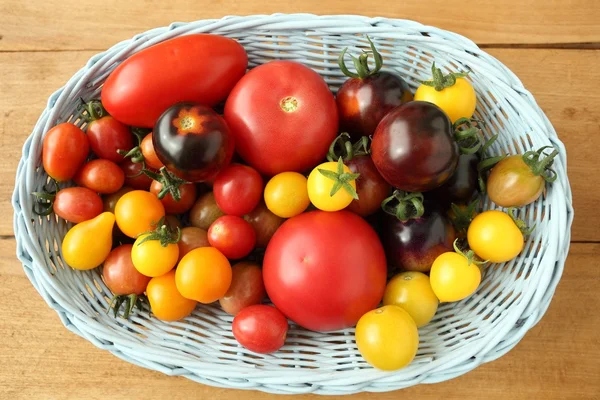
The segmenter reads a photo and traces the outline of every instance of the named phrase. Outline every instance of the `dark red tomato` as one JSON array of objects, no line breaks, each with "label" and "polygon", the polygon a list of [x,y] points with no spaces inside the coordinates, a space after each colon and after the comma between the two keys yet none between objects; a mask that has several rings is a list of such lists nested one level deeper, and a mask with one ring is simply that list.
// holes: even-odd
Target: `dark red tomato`
[{"label": "dark red tomato", "polygon": [[148,133],[144,138],[140,144],[140,149],[144,158],[146,165],[157,170],[163,167],[164,165],[160,160],[156,154],[152,140],[152,133]]},{"label": "dark red tomato", "polygon": [[210,246],[206,230],[200,228],[194,227],[184,227],[181,231],[181,237],[178,243],[179,251],[179,261],[188,253],[192,250],[197,248]]},{"label": "dark red tomato", "polygon": [[[173,214],[182,214],[189,210],[195,204],[197,193],[196,186],[191,183],[187,184],[183,184],[179,186],[180,200],[177,202],[169,192],[160,200],[165,208],[166,213]],[[153,181],[150,187],[150,192],[154,194],[158,197],[159,193],[162,189],[163,186],[161,182],[157,181]]]},{"label": "dark red tomato", "polygon": [[53,208],[55,214],[69,222],[78,223],[89,220],[99,215],[103,212],[103,202],[99,195],[90,189],[82,187],[73,187],[59,190],[54,199]]},{"label": "dark red tomato", "polygon": [[460,154],[456,169],[452,176],[441,186],[428,193],[428,196],[439,204],[446,207],[453,203],[465,203],[472,199],[477,187],[478,181],[478,173],[477,168],[480,158],[477,154]]},{"label": "dark red tomato", "polygon": [[313,211],[289,219],[278,229],[267,247],[263,265],[263,275],[266,291],[272,302],[289,318],[307,329],[318,331],[331,331],[354,326],[363,314],[375,308],[381,300],[385,289],[387,268],[384,250],[376,233],[366,221],[359,216],[348,211],[327,212]]},{"label": "dark red tomato", "polygon": [[195,182],[203,181],[213,178],[224,167],[230,163],[234,149],[234,141],[225,120],[210,108],[194,103],[178,103],[167,109],[157,121],[153,131],[152,139],[156,153],[161,162],[172,172],[178,176],[188,181]]},{"label": "dark red tomato", "polygon": [[124,156],[118,153],[118,150],[129,151],[134,147],[133,137],[128,127],[110,116],[99,101],[93,100],[86,104],[87,113],[86,118],[88,122],[87,130],[87,134],[90,144],[92,150],[99,158],[109,160],[118,163],[124,160]]},{"label": "dark red tomato", "polygon": [[125,181],[125,175],[122,169],[117,164],[112,161],[104,159],[96,159],[90,161],[82,166],[73,179],[78,185],[86,187],[96,192],[104,194],[115,193],[122,187]]},{"label": "dark red tomato", "polygon": [[284,315],[274,307],[266,305],[250,305],[242,310],[235,316],[232,325],[232,332],[237,341],[244,347],[253,352],[262,354],[266,354],[274,352],[280,349],[284,344],[286,339],[288,328],[288,322]]},{"label": "dark red tomato", "polygon": [[256,241],[256,235],[251,225],[241,217],[226,215],[217,219],[210,227],[208,231],[208,239],[211,246],[216,248],[229,259],[240,259],[248,255],[254,249]]},{"label": "dark red tomato", "polygon": [[[146,174],[142,173],[143,165],[142,163],[136,163],[129,159],[125,159],[120,165],[121,169],[124,173],[125,177],[125,185],[126,185],[138,190],[149,190],[151,184],[153,180],[148,176]],[[147,168],[151,171],[157,173],[157,171],[150,168]]]},{"label": "dark red tomato", "polygon": [[383,178],[394,187],[411,192],[421,192],[433,189],[443,184],[455,171],[459,156],[459,148],[453,137],[453,128],[449,118],[441,109],[434,104],[422,101],[412,101],[396,108],[387,114],[378,125],[373,138],[371,147],[372,159]]},{"label": "dark red tomato", "polygon": [[88,138],[82,130],[73,124],[65,122],[57,125],[52,128],[47,132],[43,142],[42,159],[44,169],[49,176],[60,182],[67,181],[73,178],[73,177],[87,158],[90,149]]},{"label": "dark red tomato", "polygon": [[176,103],[184,101],[192,101],[211,107],[224,100],[238,81],[246,72],[248,61],[244,48],[234,40],[222,36],[206,34],[193,34],[170,39],[143,50],[129,57],[110,74],[102,89],[102,102],[110,114],[123,123],[133,126],[152,128],[159,117],[167,108]]},{"label": "dark red tomato", "polygon": [[230,215],[242,216],[252,211],[258,204],[262,198],[263,194],[263,180],[260,174],[256,170],[251,167],[239,164],[231,164],[223,169],[216,177],[213,183],[213,190],[216,203],[223,212]]},{"label": "dark red tomato", "polygon": [[125,194],[135,189],[127,186],[124,186],[116,192],[111,194],[109,194],[103,197],[104,211],[110,212],[114,214],[117,201]]},{"label": "dark red tomato", "polygon": [[364,217],[372,214],[376,212],[380,209],[382,201],[390,195],[391,187],[387,181],[380,175],[370,156],[369,155],[354,157],[345,163],[353,173],[359,173],[360,175],[356,181],[356,188],[358,196],[358,200],[353,200],[347,209],[355,213]]},{"label": "dark red tomato", "polygon": [[219,300],[221,306],[224,311],[232,315],[238,314],[244,308],[256,304],[260,304],[266,296],[262,275],[262,271],[259,265],[251,262],[240,262],[232,267],[232,280],[229,288],[224,297]]},{"label": "dark red tomato", "polygon": [[206,230],[208,230],[211,225],[221,216],[225,215],[222,210],[220,210],[216,203],[213,192],[208,192],[199,197],[191,209],[189,215],[191,225]]},{"label": "dark red tomato", "polygon": [[329,145],[336,136],[338,127],[338,116],[334,97],[327,85],[318,73],[300,63],[289,61],[272,61],[253,69],[241,79],[232,91],[226,102],[224,116],[235,138],[237,151],[246,162],[263,174],[271,176],[281,172],[290,171],[303,172],[317,165],[326,155]]},{"label": "dark red tomato", "polygon": [[268,209],[263,201],[261,201],[256,208],[246,215],[243,218],[250,223],[256,234],[256,248],[266,248],[273,235],[285,220],[282,218],[274,214]]},{"label": "dark red tomato", "polygon": [[132,262],[131,253],[133,246],[132,244],[124,244],[113,249],[104,262],[102,274],[104,282],[114,295],[131,295],[129,294],[141,295],[146,289],[147,285],[151,278],[143,275],[137,271]]}]

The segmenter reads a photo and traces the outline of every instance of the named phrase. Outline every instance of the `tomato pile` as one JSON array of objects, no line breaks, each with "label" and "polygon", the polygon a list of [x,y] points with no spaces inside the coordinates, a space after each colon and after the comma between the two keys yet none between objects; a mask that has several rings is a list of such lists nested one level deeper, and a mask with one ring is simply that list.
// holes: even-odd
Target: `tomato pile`
[{"label": "tomato pile", "polygon": [[[462,301],[478,289],[486,262],[507,262],[518,256],[531,229],[515,216],[515,209],[536,201],[556,175],[550,168],[558,151],[532,150],[520,155],[489,157],[487,153],[496,136],[484,143],[480,121],[473,118],[477,98],[466,73],[445,73],[433,64],[430,80],[424,80],[413,95],[402,76],[382,70],[383,59],[369,38],[370,48],[352,58],[356,73],[345,67],[346,49],[339,57],[340,70],[348,77],[335,96],[320,75],[308,67],[293,61],[272,61],[247,71],[248,59],[243,47],[234,40],[214,35],[198,34],[168,40],[137,53],[119,65],[108,77],[99,98],[82,103],[79,110],[87,123],[86,132],[70,122],[58,124],[46,134],[43,144],[43,168],[54,184],[35,194],[37,214],[54,214],[73,224],[61,243],[64,263],[78,271],[102,267],[103,281],[114,295],[111,304],[115,316],[127,317],[146,300],[154,317],[172,322],[189,316],[198,304],[218,302],[225,312],[234,315],[232,333],[241,345],[256,353],[273,353],[285,344],[289,320],[307,329],[324,332],[356,327],[356,345],[366,361],[379,369],[396,370],[409,364],[418,352],[418,329],[434,319],[440,302]],[[484,193],[505,210],[477,212]]]}]

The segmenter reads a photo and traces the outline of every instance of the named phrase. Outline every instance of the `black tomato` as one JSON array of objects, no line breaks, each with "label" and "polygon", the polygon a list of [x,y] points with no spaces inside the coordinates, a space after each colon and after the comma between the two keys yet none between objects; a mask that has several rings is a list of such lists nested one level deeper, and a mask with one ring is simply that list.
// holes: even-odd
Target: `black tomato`
[{"label": "black tomato", "polygon": [[453,203],[466,203],[473,198],[478,184],[478,173],[477,168],[480,158],[478,154],[461,154],[454,174],[441,186],[426,194],[433,199],[439,204],[446,207]]}]

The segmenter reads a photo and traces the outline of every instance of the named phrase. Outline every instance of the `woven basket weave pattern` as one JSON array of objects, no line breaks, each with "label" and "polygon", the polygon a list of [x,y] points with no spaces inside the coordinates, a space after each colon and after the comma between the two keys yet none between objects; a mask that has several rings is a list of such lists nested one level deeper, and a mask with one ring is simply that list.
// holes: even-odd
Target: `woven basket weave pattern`
[{"label": "woven basket weave pattern", "polygon": [[[17,254],[29,279],[48,304],[56,311],[68,329],[129,362],[171,375],[182,375],[202,383],[223,387],[254,389],[277,393],[303,393],[340,394],[364,391],[388,391],[417,384],[443,381],[462,374],[509,351],[544,314],[560,278],[569,246],[572,217],[571,194],[566,172],[566,151],[548,120],[516,76],[498,61],[461,36],[410,21],[346,16],[278,15],[268,16],[233,17],[174,25],[148,31],[95,56],[48,100],[48,105],[25,144],[17,172],[13,203],[15,211],[14,227],[17,240]],[[558,178],[542,199],[520,210],[519,216],[536,227],[519,258],[505,264],[493,264],[487,267],[481,286],[474,295],[461,302],[441,305],[432,323],[420,329],[420,346],[416,359],[405,369],[392,373],[378,371],[368,366],[355,347],[353,329],[328,334],[311,332],[292,325],[285,347],[273,355],[256,355],[239,346],[231,333],[231,318],[215,305],[199,306],[191,317],[177,323],[164,323],[140,311],[128,320],[105,314],[111,294],[102,281],[99,271],[75,271],[65,266],[60,254],[61,241],[70,225],[54,217],[40,218],[32,213],[32,192],[41,189],[48,180],[41,166],[41,147],[44,134],[57,123],[68,120],[82,124],[75,112],[79,97],[87,100],[98,96],[103,82],[116,65],[132,54],[154,44],[176,36],[202,32],[219,34],[237,39],[247,50],[251,67],[276,59],[297,60],[321,73],[334,92],[345,79],[337,66],[337,59],[343,47],[350,46],[350,53],[368,48],[365,33],[373,40],[384,57],[384,69],[396,71],[404,77],[414,91],[420,80],[429,76],[432,61],[444,70],[468,70],[478,97],[476,116],[486,122],[483,130],[486,137],[501,134],[491,153],[517,153],[551,144],[561,151],[554,164]],[[485,198],[484,209],[494,209],[494,205]]]}]

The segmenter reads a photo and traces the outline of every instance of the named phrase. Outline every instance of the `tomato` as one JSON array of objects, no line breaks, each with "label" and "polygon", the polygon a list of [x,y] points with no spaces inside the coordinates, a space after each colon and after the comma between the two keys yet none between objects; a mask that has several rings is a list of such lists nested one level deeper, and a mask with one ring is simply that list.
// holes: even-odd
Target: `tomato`
[{"label": "tomato", "polygon": [[440,69],[438,69],[433,62],[432,69],[433,80],[423,82],[417,89],[414,96],[414,100],[430,102],[441,108],[448,116],[453,124],[460,118],[471,118],[476,108],[476,94],[470,82],[465,78],[466,74],[462,73],[451,73],[444,75]]},{"label": "tomato", "polygon": [[467,235],[469,246],[478,256],[484,260],[496,263],[505,262],[509,261],[516,257],[522,250],[524,246],[524,237],[522,232],[513,219],[507,213],[497,210],[489,210],[481,213],[475,217],[468,228]]},{"label": "tomato", "polygon": [[386,115],[379,124],[374,134],[371,147],[372,159],[383,178],[395,188],[411,192],[421,192],[433,189],[441,185],[452,176],[457,166],[459,154],[459,148],[453,137],[453,126],[448,117],[439,107],[427,102],[412,101],[396,108]]},{"label": "tomato", "polygon": [[440,205],[447,206],[451,203],[469,202],[473,197],[476,191],[478,182],[478,175],[477,166],[480,160],[479,154],[461,154],[458,159],[456,170],[448,180],[444,184],[429,193]]},{"label": "tomato", "polygon": [[232,324],[232,332],[237,341],[243,346],[249,350],[258,353],[265,354],[272,353],[280,349],[284,344],[286,339],[288,328],[288,322],[284,315],[274,307],[266,305],[251,305],[241,310],[235,317]]},{"label": "tomato", "polygon": [[[125,159],[120,165],[121,168],[125,176],[125,180],[124,184],[138,190],[149,190],[150,186],[152,182],[152,178],[151,178],[142,172],[144,166],[141,162],[139,163],[134,162],[130,159]],[[150,168],[147,168],[154,173],[158,172]]]},{"label": "tomato", "polygon": [[274,234],[284,221],[284,219],[271,212],[267,207],[264,202],[260,202],[256,208],[248,214],[244,216],[244,219],[250,223],[256,234],[256,247],[265,249]]},{"label": "tomato", "polygon": [[358,350],[366,361],[376,368],[387,371],[394,371],[405,367],[410,364],[416,355],[419,343],[419,336],[416,324],[407,311],[395,305],[387,305],[368,312],[358,320],[355,334]]},{"label": "tomato", "polygon": [[103,212],[103,205],[102,200],[98,194],[89,189],[80,187],[71,187],[69,188],[61,189],[54,198],[53,207],[55,214],[69,222],[78,223],[92,219],[99,215]]},{"label": "tomato", "polygon": [[87,112],[84,117],[88,123],[87,128],[87,134],[90,144],[92,150],[99,158],[109,160],[115,163],[123,162],[124,156],[118,153],[119,150],[127,152],[134,147],[133,137],[128,127],[111,116],[106,111],[100,101],[93,100],[84,105]]},{"label": "tomato", "polygon": [[261,303],[266,296],[260,265],[249,262],[240,262],[232,267],[232,279],[230,287],[225,294],[219,301],[221,306],[224,311],[232,315],[236,315],[239,311],[248,306]]},{"label": "tomato", "polygon": [[[537,200],[541,195],[544,190],[546,182],[553,182],[557,176],[555,172],[551,168],[555,156],[559,153],[555,149],[551,154],[547,155],[542,152],[547,148],[545,146],[537,151],[530,151],[522,155],[515,155],[507,157],[494,166],[487,180],[487,192],[491,200],[502,207],[521,207],[529,204]],[[545,157],[540,159],[543,154]]]},{"label": "tomato", "polygon": [[176,285],[175,269],[165,274],[151,279],[147,286],[146,293],[153,315],[157,318],[164,321],[178,321],[190,315],[197,305],[196,301],[183,297],[179,292]]},{"label": "tomato", "polygon": [[422,197],[420,198],[413,193],[407,193],[396,191],[393,196],[399,201],[397,208],[391,208],[386,204],[384,210],[391,213],[384,218],[381,237],[386,253],[388,262],[392,267],[405,270],[427,272],[438,255],[453,249],[453,243],[456,237],[453,226],[442,210],[433,204],[428,202],[421,206],[421,212],[405,215],[397,211],[410,210],[416,202],[421,203]]},{"label": "tomato", "polygon": [[337,108],[334,97],[323,78],[315,71],[297,62],[277,60],[269,62],[252,69],[241,79],[232,91],[225,104],[224,116],[235,138],[237,152],[251,166],[263,174],[269,176],[288,171],[303,172],[318,164],[325,156],[330,143],[336,137],[338,126]]},{"label": "tomato", "polygon": [[307,187],[307,178],[296,172],[282,172],[271,178],[265,187],[264,196],[264,200],[267,207],[272,213],[281,218],[290,218],[304,212],[310,204]]},{"label": "tomato", "polygon": [[116,221],[119,228],[124,234],[132,238],[136,238],[143,233],[154,230],[159,222],[165,215],[164,207],[158,198],[151,193],[140,190],[134,190],[123,195],[118,201],[115,207],[115,211]]},{"label": "tomato", "polygon": [[422,272],[403,272],[393,277],[389,282],[384,293],[383,302],[384,305],[395,305],[399,306],[408,312],[418,327],[422,327],[431,321],[437,310],[439,301],[432,289],[430,282],[430,278]]},{"label": "tomato", "polygon": [[142,274],[146,276],[153,277],[159,276],[165,274],[175,267],[179,259],[179,249],[178,245],[179,237],[164,224],[152,232],[139,235],[134,243],[131,256],[135,268]]},{"label": "tomato", "polygon": [[[176,202],[171,193],[168,193],[160,200],[163,205],[166,212],[172,214],[182,214],[189,210],[194,204],[196,200],[197,192],[195,184],[191,183],[183,184],[178,188],[180,195],[180,200]],[[160,181],[153,180],[149,191],[158,197],[164,185]]]},{"label": "tomato", "polygon": [[341,157],[338,162],[326,162],[319,165],[313,169],[308,178],[307,183],[308,195],[311,202],[316,208],[325,211],[337,211],[346,207],[354,200],[359,199],[356,190],[356,179],[360,176],[354,173],[344,164]]},{"label": "tomato", "polygon": [[159,160],[173,173],[183,179],[193,182],[204,181],[212,178],[224,167],[229,164],[232,158],[234,149],[234,142],[229,129],[223,118],[210,108],[192,102],[182,102],[169,107],[160,117],[157,121],[153,131],[152,141]]},{"label": "tomato", "polygon": [[225,215],[221,209],[217,206],[213,192],[208,192],[198,198],[192,207],[189,216],[191,225],[206,230],[208,230],[212,223],[222,216]]},{"label": "tomato", "polygon": [[212,247],[202,247],[190,251],[179,263],[176,272],[176,280],[177,288],[184,297],[195,300],[201,303],[208,304],[213,302],[224,296],[230,286],[232,278],[232,272],[230,263],[224,255],[218,250]]},{"label": "tomato", "polygon": [[103,196],[103,203],[104,211],[108,211],[114,214],[115,210],[116,204],[121,197],[126,193],[130,192],[134,190],[132,187],[124,186],[116,192]]},{"label": "tomato", "polygon": [[143,139],[140,144],[140,150],[144,158],[146,165],[157,170],[163,167],[164,165],[160,160],[157,155],[152,141],[152,133],[148,133]]},{"label": "tomato", "polygon": [[102,102],[110,114],[127,125],[152,128],[160,115],[170,106],[180,101],[193,101],[211,107],[224,100],[241,77],[245,74],[248,63],[247,55],[243,47],[232,39],[217,35],[207,34],[192,34],[173,38],[152,46],[130,56],[110,74],[102,88]]},{"label": "tomato", "polygon": [[216,202],[220,209],[228,215],[242,216],[252,211],[257,206],[261,199],[263,194],[263,181],[261,176],[254,168],[239,164],[231,164],[220,172],[216,177],[213,184],[213,190]]},{"label": "tomato", "polygon": [[481,281],[481,271],[478,265],[471,259],[462,254],[454,252],[446,252],[437,257],[431,268],[430,275],[430,282],[433,290],[438,299],[442,302],[449,302],[458,301],[468,297],[476,291]]},{"label": "tomato", "polygon": [[73,124],[65,122],[57,125],[50,129],[46,134],[43,141],[42,150],[42,157],[43,167],[47,174],[54,179],[60,182],[67,181],[73,178],[73,177],[87,158],[90,149],[88,138],[82,130]]},{"label": "tomato", "polygon": [[114,248],[104,262],[102,276],[105,283],[114,295],[128,295],[132,294],[139,295],[143,294],[151,278],[143,275],[134,267],[131,254],[133,245],[129,244],[125,244]]},{"label": "tomato", "polygon": [[96,159],[88,162],[81,167],[73,179],[78,185],[86,187],[98,193],[106,194],[115,193],[123,186],[125,179],[124,173],[118,165],[111,161],[103,159]]},{"label": "tomato", "polygon": [[186,227],[181,230],[181,237],[178,243],[179,249],[179,261],[188,253],[195,248],[206,247],[210,246],[208,239],[206,230],[200,228],[194,227]]},{"label": "tomato", "polygon": [[210,244],[222,252],[228,259],[239,259],[245,257],[254,249],[256,242],[256,235],[251,225],[245,220],[239,217],[227,215],[219,218],[211,225],[208,231],[208,239]]},{"label": "tomato", "polygon": [[336,99],[339,115],[340,131],[349,133],[355,139],[365,136],[372,136],[378,124],[389,111],[398,106],[412,100],[413,96],[406,82],[399,75],[389,72],[380,70],[383,64],[381,55],[377,51],[372,41],[368,39],[371,46],[371,51],[376,64],[375,68],[371,71],[368,65],[368,58],[369,52],[364,52],[357,58],[359,62],[355,66],[359,67],[356,73],[350,72],[345,65],[344,58],[347,48],[343,50],[339,63],[340,69],[351,79],[346,80],[337,92]]},{"label": "tomato", "polygon": [[294,322],[308,329],[318,331],[332,331],[353,326],[364,313],[376,307],[382,298],[385,289],[387,268],[384,250],[376,233],[365,220],[353,213],[346,211],[331,212],[313,211],[299,215],[288,220],[278,229],[266,249],[263,266],[263,275],[266,291],[273,304]]},{"label": "tomato", "polygon": [[80,223],[72,227],[67,233],[63,239],[62,244],[62,256],[66,264],[75,269],[80,270],[87,270],[92,269],[100,265],[108,256],[112,247],[112,233],[115,217],[112,213],[104,212],[89,220]]}]

